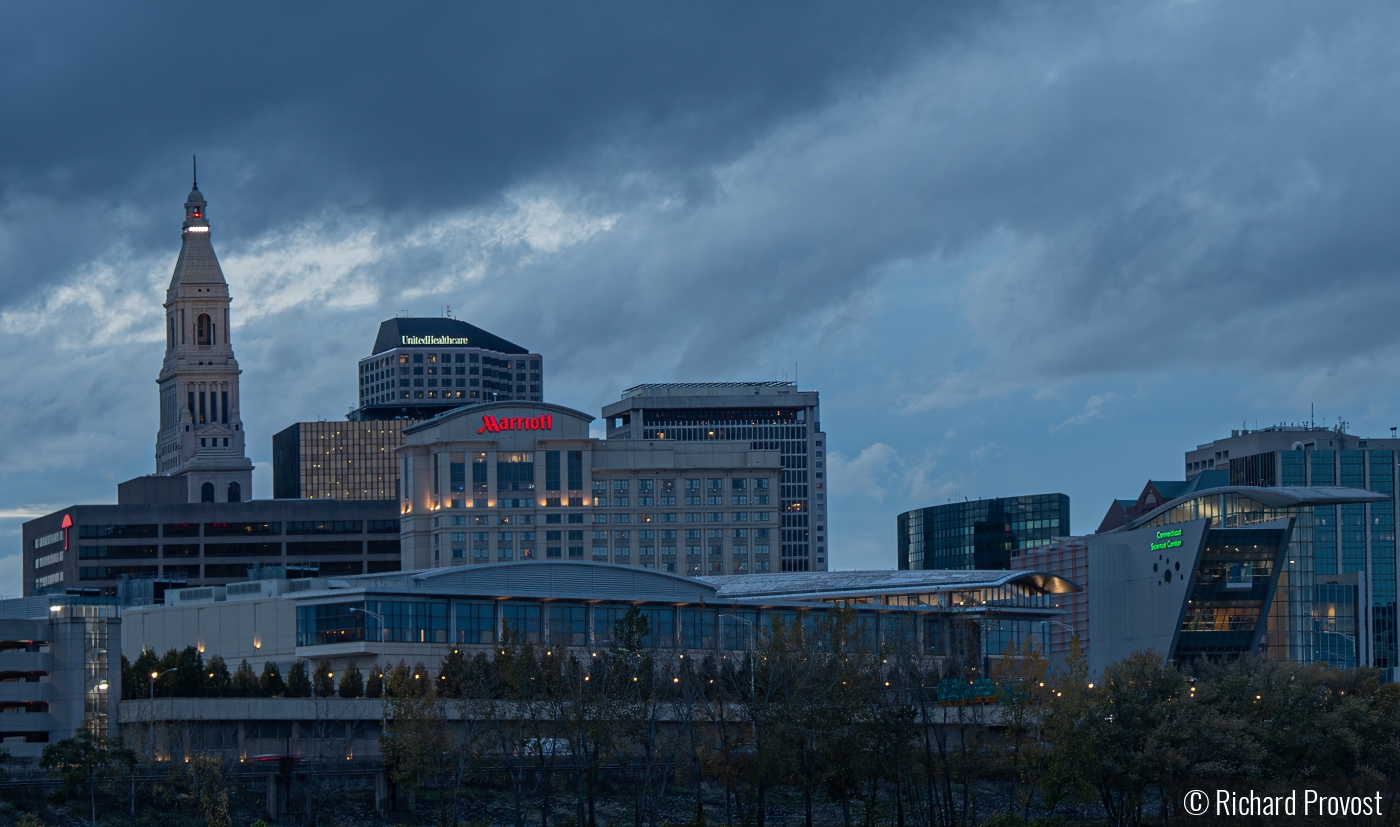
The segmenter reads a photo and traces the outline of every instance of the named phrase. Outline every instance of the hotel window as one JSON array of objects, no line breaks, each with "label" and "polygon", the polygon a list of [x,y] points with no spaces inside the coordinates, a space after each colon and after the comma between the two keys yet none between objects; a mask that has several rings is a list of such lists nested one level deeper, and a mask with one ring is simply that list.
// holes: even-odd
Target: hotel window
[{"label": "hotel window", "polygon": [[502,452],[497,454],[497,491],[534,491],[534,461],[532,452]]},{"label": "hotel window", "polygon": [[546,477],[545,488],[548,491],[559,491],[561,482],[560,471],[560,451],[545,451],[545,473]]}]

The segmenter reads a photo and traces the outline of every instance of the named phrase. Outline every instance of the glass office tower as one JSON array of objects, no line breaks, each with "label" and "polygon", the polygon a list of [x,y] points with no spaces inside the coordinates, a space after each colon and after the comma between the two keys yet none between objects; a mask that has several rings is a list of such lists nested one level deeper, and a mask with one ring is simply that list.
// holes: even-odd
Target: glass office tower
[{"label": "glass office tower", "polygon": [[1319,607],[1336,604],[1331,599],[1317,605],[1314,578],[1354,573],[1365,582],[1356,597],[1370,601],[1369,640],[1364,648],[1372,665],[1383,668],[1400,667],[1396,638],[1396,552],[1395,541],[1397,462],[1400,440],[1363,438],[1345,433],[1345,422],[1329,430],[1310,423],[1233,431],[1230,437],[1201,445],[1184,455],[1187,479],[1207,469],[1229,467],[1231,484],[1264,487],[1338,487],[1360,489],[1384,495],[1387,501],[1309,507],[1300,517],[1280,589],[1291,592],[1274,603],[1276,613],[1291,603],[1293,618],[1271,617],[1271,633],[1288,629],[1288,659],[1309,662],[1316,652],[1336,649],[1335,639],[1321,640],[1317,635],[1335,636],[1326,619],[1318,616]]},{"label": "glass office tower", "polygon": [[951,503],[909,511],[897,517],[898,566],[900,570],[941,569],[1010,569],[1010,560],[1026,549],[1049,545],[1052,538],[1070,534],[1070,508],[1068,495],[1054,493]]}]

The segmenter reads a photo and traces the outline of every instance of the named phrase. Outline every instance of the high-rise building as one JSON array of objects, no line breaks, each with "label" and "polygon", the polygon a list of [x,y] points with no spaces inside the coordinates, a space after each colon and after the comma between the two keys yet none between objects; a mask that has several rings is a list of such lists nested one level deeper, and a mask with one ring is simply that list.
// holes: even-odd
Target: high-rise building
[{"label": "high-rise building", "polygon": [[1070,499],[1064,494],[1053,493],[950,503],[906,512],[897,516],[897,543],[898,567],[902,570],[937,569],[995,570],[1011,568],[1011,560],[1025,550],[1051,544],[1052,538],[1070,534]]},{"label": "high-rise building", "polygon": [[406,443],[396,454],[400,464],[403,567],[415,569],[520,561],[539,562],[590,560],[697,576],[777,571],[774,558],[783,522],[775,492],[785,471],[778,447],[757,447],[752,440],[597,439],[590,436],[591,415],[548,403],[494,403],[464,407],[404,429]]},{"label": "high-rise building", "polygon": [[205,200],[195,183],[186,201],[181,248],[165,300],[167,347],[158,380],[160,421],[155,456],[157,474],[184,477],[188,482],[188,502],[238,502],[252,497],[252,465],[245,455],[245,435],[241,427],[239,387],[240,370],[231,345],[230,293],[212,246]]},{"label": "high-rise building", "polygon": [[541,401],[543,392],[542,356],[461,320],[449,318],[394,318],[381,323],[371,355],[358,361],[359,407],[348,417],[353,420],[427,419],[459,406],[500,401]]},{"label": "high-rise building", "polygon": [[[733,382],[646,384],[624,390],[621,399],[603,408],[607,440],[743,441],[754,450],[778,450],[783,468],[778,492],[781,515],[781,571],[825,571],[827,566],[825,435],[821,430],[818,392],[798,392],[795,382]],[[686,505],[713,505],[714,492],[706,492],[703,504],[700,491],[686,492]]]},{"label": "high-rise building", "polygon": [[381,323],[371,355],[358,362],[359,406],[342,422],[297,422],[273,436],[274,497],[280,499],[397,499],[398,473],[393,451],[403,444],[402,429],[458,407],[501,401],[541,401],[543,390],[542,356],[479,328],[453,318],[396,318]]},{"label": "high-rise building", "polygon": [[[1289,640],[1291,659],[1307,660],[1319,646],[1314,630],[1302,624],[1327,625],[1312,606],[1333,602],[1336,583],[1322,583],[1320,578],[1352,573],[1358,574],[1370,603],[1370,645],[1360,646],[1362,663],[1368,660],[1378,667],[1400,668],[1396,638],[1396,491],[1400,469],[1397,460],[1400,438],[1362,438],[1345,432],[1345,422],[1330,430],[1311,424],[1273,426],[1232,431],[1231,435],[1184,452],[1184,470],[1189,481],[1210,471],[1228,472],[1230,485],[1269,488],[1335,487],[1364,490],[1384,495],[1384,502],[1354,502],[1311,506],[1300,524],[1307,523],[1307,529],[1296,534],[1296,554],[1291,554],[1280,588],[1290,590],[1290,601],[1275,601],[1276,612],[1290,605],[1296,614]],[[1281,628],[1282,618],[1271,618],[1271,624]]]},{"label": "high-rise building", "polygon": [[395,450],[404,443],[402,430],[418,419],[298,422],[273,436],[273,497],[281,499],[398,500],[398,474]]}]

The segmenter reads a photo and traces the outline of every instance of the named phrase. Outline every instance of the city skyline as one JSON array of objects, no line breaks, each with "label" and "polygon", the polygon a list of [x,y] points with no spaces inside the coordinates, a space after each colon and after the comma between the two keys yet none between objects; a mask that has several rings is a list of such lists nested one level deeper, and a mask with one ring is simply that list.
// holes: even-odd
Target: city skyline
[{"label": "city skyline", "polygon": [[[1074,533],[1090,532],[1114,498],[1133,496],[1147,478],[1180,479],[1183,453],[1238,428],[1318,417],[1379,438],[1400,422],[1393,364],[1394,244],[1385,219],[1398,190],[1387,149],[1397,126],[1369,102],[1393,91],[1394,54],[1357,47],[1400,26],[1393,8],[1274,10],[1145,4],[1064,12],[1030,5],[1022,15],[963,8],[813,16],[766,50],[790,15],[753,19],[753,40],[723,31],[725,16],[637,21],[557,18],[540,31],[510,16],[443,18],[441,28],[494,31],[504,45],[462,58],[439,40],[408,46],[422,19],[385,20],[386,48],[354,65],[332,46],[271,41],[261,62],[238,52],[248,19],[87,16],[61,37],[39,10],[12,9],[0,77],[13,90],[0,164],[0,341],[5,342],[0,418],[8,427],[0,483],[0,593],[19,593],[19,523],[67,504],[113,502],[116,482],[149,472],[163,334],[160,302],[174,263],[190,153],[200,154],[201,188],[217,221],[213,240],[230,287],[255,497],[271,497],[272,435],[297,421],[341,419],[357,401],[351,365],[367,354],[379,322],[397,315],[452,315],[529,347],[551,361],[548,401],[596,414],[624,389],[644,382],[791,379],[823,393],[832,482],[831,568],[894,568],[896,514],[954,500],[1062,491],[1074,501]],[[335,23],[340,43],[361,47],[380,33],[361,19]],[[284,9],[286,32],[304,34],[324,18]],[[430,81],[405,57],[416,49],[445,63]],[[499,78],[536,67],[525,96]],[[269,92],[272,78],[295,70],[305,82]],[[120,83],[141,105],[112,113]],[[64,59],[50,63],[36,44],[49,36]],[[475,118],[435,108],[444,92]],[[120,53],[104,42],[114,28],[130,36]],[[164,75],[192,52],[198,71]],[[728,60],[700,65],[724,41]]]}]

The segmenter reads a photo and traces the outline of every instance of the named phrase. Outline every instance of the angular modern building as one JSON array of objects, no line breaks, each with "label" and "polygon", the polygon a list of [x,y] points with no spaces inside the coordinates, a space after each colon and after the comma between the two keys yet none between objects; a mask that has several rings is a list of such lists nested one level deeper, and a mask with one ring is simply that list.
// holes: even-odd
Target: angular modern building
[{"label": "angular modern building", "polygon": [[[1400,439],[1359,437],[1345,432],[1345,422],[1330,430],[1310,425],[1276,425],[1261,429],[1233,431],[1230,437],[1200,445],[1184,454],[1184,469],[1188,480],[1211,472],[1228,473],[1230,486],[1257,486],[1265,488],[1335,487],[1375,493],[1380,497],[1311,507],[1309,554],[1298,563],[1297,588],[1312,593],[1315,577],[1356,573],[1367,591],[1370,604],[1369,632],[1373,640],[1361,648],[1370,652],[1375,667],[1400,668],[1396,636],[1396,492],[1400,479]],[[1311,597],[1326,603],[1330,593]]]},{"label": "angular modern building", "polygon": [[[1271,659],[1307,663],[1323,660],[1339,665],[1387,666],[1373,647],[1365,612],[1346,613],[1361,602],[1366,587],[1353,576],[1314,576],[1311,567],[1315,534],[1314,512],[1359,505],[1370,508],[1388,502],[1385,494],[1335,486],[1267,487],[1226,485],[1186,491],[1115,527],[1087,537],[1059,538],[1049,546],[1033,549],[1012,560],[1012,568],[1078,575],[1084,588],[1084,607],[1074,610],[1075,628],[1095,672],[1138,649],[1150,649],[1178,662],[1255,654]],[[1051,653],[1061,654],[1069,641],[1062,633],[1052,638]],[[1318,595],[1325,597],[1330,618],[1317,615]]]},{"label": "angular modern building", "polygon": [[902,570],[936,570],[940,569],[995,570],[1011,568],[1011,560],[1029,549],[1048,545],[1054,537],[1069,535],[1070,507],[1068,496],[1056,493],[949,503],[906,512],[897,516],[897,542],[898,568]]},{"label": "angular modern building", "polygon": [[780,571],[823,571],[827,569],[826,440],[820,424],[819,394],[815,391],[801,392],[793,382],[645,383],[625,390],[620,400],[603,407],[608,441],[703,442],[732,440],[746,442],[753,451],[776,451],[782,468],[777,490],[770,492],[685,492],[685,505],[708,506],[751,504],[772,494],[780,511]]}]

